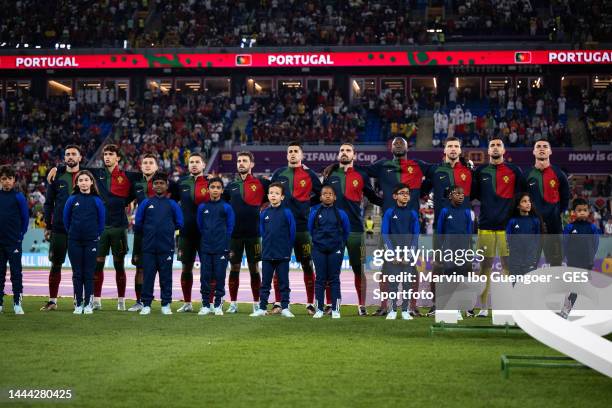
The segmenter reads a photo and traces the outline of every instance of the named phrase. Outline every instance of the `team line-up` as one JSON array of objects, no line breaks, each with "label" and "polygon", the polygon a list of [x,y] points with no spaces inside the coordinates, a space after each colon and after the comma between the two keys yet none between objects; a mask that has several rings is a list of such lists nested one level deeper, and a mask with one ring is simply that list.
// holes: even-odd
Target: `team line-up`
[{"label": "team line-up", "polygon": [[[534,166],[523,173],[518,166],[504,161],[505,148],[502,139],[491,138],[488,148],[489,162],[474,169],[461,157],[461,141],[454,137],[446,138],[442,163],[432,164],[409,158],[406,140],[398,136],[391,144],[392,159],[383,159],[366,166],[354,166],[355,148],[350,142],[339,146],[338,163],[324,169],[322,182],[313,170],[302,164],[303,150],[298,142],[287,145],[287,166],[274,171],[271,180],[251,175],[256,160],[249,150],[236,153],[237,177],[226,186],[221,178],[204,174],[205,158],[193,152],[188,159],[188,173],[175,182],[169,182],[167,173],[159,172],[156,155],[143,154],[139,173],[121,170],[121,151],[114,143],[102,147],[104,168],[82,168],[80,146],[66,145],[63,164],[50,171],[44,213],[50,248],[49,301],[40,309],[45,312],[56,310],[62,265],[67,253],[72,264],[75,314],[90,314],[100,308],[105,259],[112,250],[118,294],[117,310],[125,311],[126,277],[124,263],[128,250],[126,206],[137,202],[132,261],[136,265],[135,288],[137,302],[127,310],[150,315],[155,277],[159,274],[162,314],[171,314],[172,263],[175,250],[175,234],[178,229],[177,259],[182,263],[181,284],[184,302],[176,312],[193,312],[191,297],[195,256],[200,258],[200,315],[236,313],[240,266],[245,252],[250,275],[254,317],[266,315],[272,285],[276,296],[271,312],[293,318],[290,308],[289,261],[293,251],[302,268],[307,297],[306,311],[316,319],[330,313],[333,318],[340,318],[340,269],[346,248],[353,273],[360,317],[369,315],[365,305],[363,198],[382,208],[381,243],[389,250],[400,247],[418,248],[420,198],[432,194],[434,207],[434,249],[461,251],[471,250],[471,235],[477,227],[480,273],[489,277],[494,258],[499,255],[504,272],[520,276],[536,268],[542,249],[548,264],[558,267],[565,257],[569,266],[591,269],[598,244],[598,229],[588,221],[589,207],[585,200],[575,199],[572,206],[577,220],[562,229],[561,216],[570,203],[567,176],[550,162],[551,143],[541,139],[534,144]],[[14,189],[16,175],[10,165],[0,168],[0,216],[3,228],[0,234],[0,262],[2,266],[0,293],[0,312],[2,308],[7,261],[10,265],[15,314],[23,314],[22,299],[21,244],[28,227],[28,211],[24,195]],[[471,262],[434,262],[433,274],[469,274]],[[407,271],[416,274],[413,263],[384,262],[383,274],[391,276]],[[373,315],[395,319],[399,304],[383,301]],[[401,304],[401,318],[408,320],[419,315],[415,300]],[[222,311],[228,262],[230,266],[228,281],[230,304]],[[480,214],[476,221],[471,210],[471,200],[480,200]],[[486,306],[489,280],[479,299]],[[381,191],[375,192],[370,180],[375,179]],[[535,245],[532,236],[542,234],[542,239]],[[418,289],[418,280],[411,281],[412,289]],[[488,315],[484,305],[478,316]]]}]

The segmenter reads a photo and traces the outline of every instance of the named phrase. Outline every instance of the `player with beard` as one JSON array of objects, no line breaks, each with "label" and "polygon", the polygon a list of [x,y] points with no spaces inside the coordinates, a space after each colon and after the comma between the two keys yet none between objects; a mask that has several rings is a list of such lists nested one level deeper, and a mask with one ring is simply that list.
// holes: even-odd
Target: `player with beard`
[{"label": "player with beard", "polygon": [[323,184],[331,185],[337,197],[336,206],[347,214],[349,218],[351,229],[346,246],[351,267],[354,273],[354,282],[358,297],[358,315],[367,317],[367,311],[365,306],[366,282],[364,270],[365,251],[363,218],[361,204],[364,196],[375,205],[382,206],[383,201],[375,192],[365,171],[354,166],[355,151],[353,145],[349,143],[343,143],[340,147],[338,156],[339,166],[335,166],[330,173],[326,176]]},{"label": "player with beard", "polygon": [[64,164],[66,168],[65,173],[49,182],[44,207],[44,217],[46,225],[45,238],[50,243],[49,252],[49,260],[51,263],[51,267],[49,275],[49,301],[39,310],[44,311],[51,311],[57,309],[57,299],[61,277],[61,269],[67,254],[67,233],[63,224],[63,210],[66,202],[72,193],[76,180],[76,176],[80,170],[80,164],[82,157],[80,147],[76,145],[67,145],[64,151]]},{"label": "player with beard", "polygon": [[[116,273],[116,282],[118,294],[117,309],[121,311],[125,311],[125,300],[126,278],[124,260],[128,250],[127,232],[128,222],[125,209],[132,200],[130,179],[134,177],[133,173],[129,175],[120,168],[119,163],[121,159],[118,145],[108,144],[102,147],[104,168],[86,168],[95,176],[96,184],[105,205],[106,215],[105,219],[106,225],[98,245],[96,267],[94,277],[94,299],[93,306],[94,310],[101,309],[101,295],[104,277],[104,270],[105,258],[112,249],[113,263]],[[48,181],[54,181],[56,177],[60,178],[70,169],[62,167],[49,170]]]},{"label": "player with beard", "polygon": [[[496,253],[500,258],[504,273],[508,274],[508,259],[509,253],[505,229],[507,222],[513,210],[513,198],[525,189],[525,182],[522,172],[518,166],[504,161],[505,148],[501,137],[493,137],[489,142],[488,151],[489,163],[479,166],[474,172],[472,183],[471,199],[476,199],[480,201],[480,210],[478,222],[478,249],[483,251],[484,259],[480,265],[480,274],[487,276],[486,286],[480,297],[481,309],[477,317],[488,317],[487,301],[490,284],[489,279],[493,263]],[[467,311],[468,316],[473,316],[473,311]]]},{"label": "player with beard", "polygon": [[230,245],[230,263],[229,288],[231,304],[225,313],[238,313],[237,299],[240,273],[243,254],[245,251],[251,280],[251,287],[253,299],[253,312],[259,305],[259,297],[261,278],[258,268],[258,263],[261,259],[262,254],[261,237],[258,224],[260,208],[267,199],[266,194],[269,181],[263,178],[252,176],[252,170],[255,164],[254,155],[248,151],[237,152],[237,175],[234,181],[230,182],[223,192],[223,199],[231,205],[235,215],[235,224]]},{"label": "player with beard", "polygon": [[544,221],[545,233],[542,237],[544,254],[547,262],[552,266],[560,266],[563,258],[561,234],[563,233],[561,215],[567,210],[569,202],[569,187],[566,175],[558,167],[551,164],[550,159],[552,152],[550,144],[547,140],[539,140],[534,143],[533,153],[535,160],[534,166],[527,171],[527,187],[536,208]]},{"label": "player with beard", "polygon": [[[462,188],[464,193],[464,198],[463,203],[458,207],[462,208],[471,209],[471,197],[472,171],[461,155],[461,142],[457,137],[449,136],[444,143],[444,159],[442,163],[431,165],[428,170],[426,176],[425,181],[422,187],[423,193],[433,192],[434,212],[434,226],[438,226],[438,219],[440,212],[443,208],[452,206],[446,193],[451,186],[457,186]],[[434,273],[439,274],[443,273],[443,266],[439,263],[434,263]],[[439,240],[436,234],[433,235],[433,243],[434,249],[439,249]],[[432,317],[435,313],[435,306],[433,306],[427,315]],[[435,286],[432,281],[431,291],[435,293]]]},{"label": "player with beard", "polygon": [[178,254],[177,259],[182,262],[181,285],[183,296],[183,304],[177,311],[178,313],[189,312],[193,311],[191,300],[193,281],[193,268],[196,257],[199,252],[201,235],[196,222],[198,205],[209,201],[208,180],[204,173],[206,163],[203,155],[199,153],[192,153],[188,160],[188,174],[181,177],[175,185],[171,186],[171,197],[180,204],[184,221],[184,227],[180,230],[178,240]]},{"label": "player with beard", "polygon": [[[303,156],[303,151],[299,142],[290,142],[287,149],[288,166],[277,169],[272,175],[271,182],[280,182],[284,187],[284,205],[291,210],[296,222],[296,232],[294,244],[294,251],[297,262],[301,262],[307,298],[307,310],[310,315],[314,315],[315,311],[314,305],[314,271],[311,256],[312,243],[307,224],[311,205],[318,205],[321,188],[321,183],[315,172],[302,164]],[[281,310],[280,304],[274,304],[273,313]],[[276,295],[279,294],[277,278],[274,282]]]}]

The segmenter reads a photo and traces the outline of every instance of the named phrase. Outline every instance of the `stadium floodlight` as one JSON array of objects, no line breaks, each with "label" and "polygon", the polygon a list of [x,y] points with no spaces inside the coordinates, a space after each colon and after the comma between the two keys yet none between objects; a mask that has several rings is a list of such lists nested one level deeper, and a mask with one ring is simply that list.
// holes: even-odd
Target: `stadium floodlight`
[{"label": "stadium floodlight", "polygon": [[71,49],[71,44],[67,44],[66,48],[69,50]]},{"label": "stadium floodlight", "polygon": [[36,45],[35,47],[36,49],[40,49],[42,47],[40,45]]},{"label": "stadium floodlight", "polygon": [[57,50],[59,48],[59,44],[57,43],[55,43],[55,49]]},{"label": "stadium floodlight", "polygon": [[26,42],[24,45],[24,48],[28,48],[29,46],[28,42],[27,44]]},{"label": "stadium floodlight", "polygon": [[123,43],[123,48],[126,49],[127,49],[128,43],[127,39],[126,41],[125,39]]},{"label": "stadium floodlight", "polygon": [[6,46],[6,42],[2,42],[4,43],[0,44],[1,48],[2,47]]}]

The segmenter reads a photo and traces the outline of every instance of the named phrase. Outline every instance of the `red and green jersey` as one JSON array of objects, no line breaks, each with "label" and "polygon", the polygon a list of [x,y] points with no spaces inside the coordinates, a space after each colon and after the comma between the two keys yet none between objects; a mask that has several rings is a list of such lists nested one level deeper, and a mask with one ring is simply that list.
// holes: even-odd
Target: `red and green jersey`
[{"label": "red and green jersey", "polygon": [[205,175],[195,176],[189,174],[180,178],[176,184],[171,185],[170,189],[172,198],[179,203],[182,210],[184,221],[184,226],[180,233],[183,235],[187,235],[194,238],[199,237],[200,234],[196,223],[197,209],[200,204],[209,201],[208,180]]},{"label": "red and green jersey", "polygon": [[263,178],[259,178],[248,174],[244,180],[239,176],[233,181],[226,186],[223,195],[224,200],[230,203],[235,214],[236,223],[232,235],[233,238],[255,238],[260,236],[259,223],[260,208],[267,199],[267,189],[270,182]]},{"label": "red and green jersey", "polygon": [[420,208],[419,200],[421,195],[421,187],[430,165],[422,161],[403,158],[399,159],[395,158],[391,160],[382,159],[371,165],[364,167],[369,177],[376,178],[383,193],[383,211],[393,207],[397,204],[393,198],[393,190],[398,183],[402,183],[408,185],[410,189],[410,200],[408,204],[408,208],[418,212]]},{"label": "red and green jersey", "polygon": [[381,206],[383,203],[381,198],[377,196],[372,187],[369,178],[364,170],[350,166],[346,171],[341,168],[336,169],[324,180],[324,184],[330,184],[335,192],[337,197],[336,206],[347,213],[351,226],[351,232],[364,232],[361,204],[364,196],[373,204]]},{"label": "red and green jersey", "polygon": [[271,178],[271,182],[279,182],[284,185],[285,193],[284,204],[291,210],[296,222],[296,230],[300,232],[307,231],[307,223],[311,204],[315,205],[319,203],[319,199],[321,188],[321,183],[318,177],[314,171],[301,166],[296,168],[286,167],[276,170]]},{"label": "red and green jersey", "polygon": [[513,202],[515,195],[525,190],[525,183],[522,172],[518,166],[510,163],[503,163],[496,165],[488,164],[480,166],[475,170],[473,180],[470,198],[480,200],[479,229],[492,230],[504,230],[508,219],[512,210]]},{"label": "red and green jersey", "polygon": [[151,198],[156,195],[153,190],[152,183],[152,178],[148,180],[141,174],[137,179],[132,181],[133,194],[136,198],[137,203],[139,204],[147,198]]},{"label": "red and green jersey", "polygon": [[126,208],[133,198],[131,195],[132,191],[130,178],[133,178],[130,172],[129,176],[116,165],[111,173],[106,167],[102,168],[88,168],[87,170],[91,171],[95,178],[98,189],[105,205],[106,213],[106,226],[127,228],[128,222],[126,212]]},{"label": "red and green jersey", "polygon": [[552,234],[559,234],[562,232],[561,223],[561,215],[568,209],[569,195],[569,187],[567,178],[563,172],[556,166],[551,165],[542,170],[532,167],[527,174],[527,188],[538,211],[542,217],[546,225],[547,233]]},{"label": "red and green jersey", "polygon": [[445,162],[435,165],[431,165],[428,170],[424,186],[421,188],[426,192],[433,191],[434,211],[434,225],[437,225],[438,215],[442,208],[447,207],[451,205],[445,193],[447,188],[453,185],[459,186],[463,188],[465,194],[465,198],[461,208],[467,208],[471,209],[470,199],[472,179],[472,170],[458,161],[452,168],[449,163]]}]

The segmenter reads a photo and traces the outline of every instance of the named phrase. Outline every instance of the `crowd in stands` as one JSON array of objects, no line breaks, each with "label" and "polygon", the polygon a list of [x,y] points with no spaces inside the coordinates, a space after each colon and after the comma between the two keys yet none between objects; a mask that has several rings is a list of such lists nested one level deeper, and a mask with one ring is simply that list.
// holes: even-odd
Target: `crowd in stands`
[{"label": "crowd in stands", "polygon": [[549,35],[551,40],[559,42],[567,42],[576,45],[582,45],[591,43],[595,41],[608,42],[612,39],[612,2],[605,0],[554,0],[550,2],[550,15],[552,19],[550,24],[553,29]]},{"label": "crowd in stands", "polygon": [[140,155],[147,152],[157,153],[164,169],[176,176],[183,171],[188,155],[192,152],[201,152],[209,156],[213,148],[226,139],[231,139],[230,129],[236,114],[236,107],[226,98],[214,98],[205,94],[184,96],[175,94],[163,95],[153,92],[146,92],[143,104],[127,101],[121,97],[115,98],[113,91],[93,90],[76,92],[76,98],[67,96],[52,97],[42,100],[29,96],[26,91],[5,99],[0,98],[0,111],[2,115],[0,126],[0,164],[11,163],[15,166],[20,189],[28,193],[33,215],[44,202],[44,182],[48,169],[63,159],[63,148],[69,144],[77,144],[83,147],[83,164],[97,166],[102,165],[99,155],[94,157],[103,141],[112,141],[121,145],[127,170],[138,168]]},{"label": "crowd in stands", "polygon": [[571,137],[567,124],[567,109],[568,101],[563,92],[556,97],[550,92],[542,88],[525,92],[518,92],[512,87],[497,89],[490,89],[483,102],[477,104],[476,109],[469,107],[473,105],[471,98],[465,95],[459,96],[456,86],[452,83],[448,92],[448,103],[446,109],[438,109],[434,114],[434,129],[433,146],[441,146],[444,139],[451,135],[461,138],[466,146],[483,147],[491,137],[501,135],[508,147],[523,147],[532,146],[535,140],[542,138],[548,139],[553,147],[571,147]]},{"label": "crowd in stands", "polygon": [[[101,0],[45,2],[38,0],[0,1],[4,16],[0,25],[0,40],[11,46],[29,44],[47,47],[57,43],[68,43],[75,47],[122,47],[125,40],[132,47],[185,47],[204,46],[217,47],[238,46],[243,43],[256,46],[368,45],[401,45],[442,43],[446,41],[485,40],[490,38],[547,40],[579,44],[610,39],[612,4],[604,0],[457,0],[453,1],[337,0],[192,0],[187,2],[178,0]],[[428,13],[426,5],[445,7],[443,13]]]},{"label": "crowd in stands", "polygon": [[0,26],[0,42],[5,42],[13,48],[18,44],[23,47],[27,44],[32,48],[37,45],[48,47],[58,43],[69,44],[73,47],[123,47],[123,42],[144,32],[145,20],[149,5],[149,0],[100,0],[70,1],[64,0],[51,2],[38,0],[0,0],[2,15]]},{"label": "crowd in stands", "polygon": [[452,17],[446,19],[445,30],[448,36],[466,36],[515,35],[527,37],[544,36],[548,28],[546,22],[538,16],[537,11],[533,6],[531,0],[494,0],[488,1],[466,0],[452,1]]},{"label": "crowd in stands", "polygon": [[363,109],[358,106],[348,106],[338,91],[334,90],[317,92],[304,92],[300,90],[285,91],[266,99],[258,99],[248,106],[249,120],[245,133],[241,139],[235,138],[242,142],[251,141],[255,144],[283,144],[293,140],[302,140],[307,144],[314,144],[337,143],[341,141],[356,141],[359,133],[363,131],[365,120]]},{"label": "crowd in stands", "polygon": [[612,142],[612,85],[608,85],[607,89],[599,90],[594,90],[590,92],[583,90],[582,95],[583,116],[587,130],[591,139],[592,144],[610,145]]},{"label": "crowd in stands", "polygon": [[[597,175],[593,176],[585,175],[587,176],[576,175],[569,179],[570,185],[571,201],[577,198],[585,198],[589,203],[590,207],[591,221],[606,235],[612,235],[612,176],[608,175],[607,176]],[[563,217],[564,224],[573,221],[571,213],[567,212]]]},{"label": "crowd in stands", "polygon": [[412,96],[403,98],[400,93],[394,93],[388,89],[381,92],[377,100],[378,113],[381,119],[381,132],[382,140],[388,140],[398,136],[403,136],[408,140],[409,146],[415,146],[418,129],[417,123],[419,118],[419,104],[417,99]]}]

